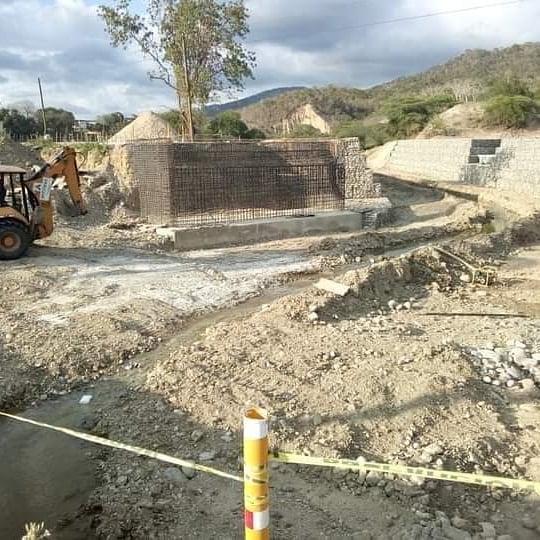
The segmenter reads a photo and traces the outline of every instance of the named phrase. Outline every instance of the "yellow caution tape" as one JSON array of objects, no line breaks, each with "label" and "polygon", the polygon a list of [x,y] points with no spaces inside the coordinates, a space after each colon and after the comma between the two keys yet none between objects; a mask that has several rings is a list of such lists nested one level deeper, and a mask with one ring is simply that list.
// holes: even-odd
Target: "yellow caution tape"
[{"label": "yellow caution tape", "polygon": [[175,465],[184,467],[214,475],[239,482],[243,482],[243,478],[203,465],[198,464],[192,461],[177,458],[158,452],[139,447],[116,442],[100,437],[76,431],[71,429],[59,427],[39,422],[23,417],[0,412],[0,415],[14,420],[54,431],[92,443],[116,449],[124,450],[137,455],[144,456]]},{"label": "yellow caution tape", "polygon": [[294,464],[336,468],[341,469],[357,469],[382,473],[389,473],[402,476],[441,480],[452,482],[484,486],[495,488],[504,488],[516,490],[533,490],[540,495],[540,482],[511,479],[488,475],[428,469],[426,468],[387,464],[356,460],[311,457],[282,452],[272,453],[270,459],[277,462]]},{"label": "yellow caution tape", "polygon": [[[293,464],[335,468],[342,469],[354,469],[394,474],[407,477],[413,477],[438,480],[497,488],[503,488],[517,490],[533,490],[540,495],[540,482],[524,480],[520,480],[480,474],[458,472],[373,462],[333,458],[322,458],[306,456],[283,452],[271,452],[270,461]],[[23,417],[0,412],[1,416],[17,421],[54,431],[92,443],[111,448],[123,450],[138,455],[147,457],[171,464],[188,468],[243,483],[243,478],[189,460],[185,460],[154,451],[135,446],[113,441],[100,437],[40,422]]]}]

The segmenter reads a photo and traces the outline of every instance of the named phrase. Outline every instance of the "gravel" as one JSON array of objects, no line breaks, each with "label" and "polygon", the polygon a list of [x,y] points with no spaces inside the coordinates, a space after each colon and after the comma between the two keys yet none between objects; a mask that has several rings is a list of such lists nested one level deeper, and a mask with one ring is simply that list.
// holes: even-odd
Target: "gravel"
[{"label": "gravel", "polygon": [[482,379],[484,383],[496,386],[504,385],[508,388],[514,388],[519,387],[525,390],[533,390],[535,385],[540,385],[539,353],[532,351],[533,344],[511,340],[508,348],[498,347],[493,343],[489,348],[485,346],[481,348],[473,347],[464,347],[464,351],[468,354],[472,362]]}]

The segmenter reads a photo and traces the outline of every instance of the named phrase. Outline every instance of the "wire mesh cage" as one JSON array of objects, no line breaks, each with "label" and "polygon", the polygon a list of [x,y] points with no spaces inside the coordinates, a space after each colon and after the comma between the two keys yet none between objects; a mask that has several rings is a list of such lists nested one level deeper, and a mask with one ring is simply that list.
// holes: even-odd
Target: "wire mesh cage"
[{"label": "wire mesh cage", "polygon": [[339,210],[345,207],[346,181],[346,169],[337,149],[336,141],[328,140],[309,141],[211,142],[201,143],[141,142],[130,145],[130,159],[139,194],[141,215],[153,223],[197,226],[310,214],[321,211]]}]

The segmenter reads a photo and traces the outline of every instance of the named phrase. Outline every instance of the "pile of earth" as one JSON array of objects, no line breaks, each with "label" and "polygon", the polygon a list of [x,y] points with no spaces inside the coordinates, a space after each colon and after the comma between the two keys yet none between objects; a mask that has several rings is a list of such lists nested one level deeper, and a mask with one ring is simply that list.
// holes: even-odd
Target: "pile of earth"
[{"label": "pile of earth", "polygon": [[[515,478],[535,478],[535,435],[524,430],[516,433],[507,415],[513,406],[528,407],[517,414],[519,425],[534,425],[539,415],[529,402],[537,397],[538,389],[517,377],[512,386],[487,384],[470,347],[486,349],[484,340],[497,328],[497,343],[523,343],[526,358],[538,351],[535,320],[489,321],[472,324],[469,318],[432,318],[431,311],[491,311],[506,287],[487,288],[464,281],[461,266],[428,248],[403,257],[374,264],[365,269],[345,274],[339,280],[352,288],[344,299],[312,288],[273,302],[250,317],[210,326],[197,341],[168,351],[149,372],[137,390],[149,404],[144,414],[133,420],[140,406],[131,392],[114,413],[124,415],[125,422],[113,421],[111,414],[104,414],[96,428],[117,438],[151,446],[234,472],[241,473],[239,419],[247,404],[266,407],[271,413],[272,446],[286,451],[328,457],[344,457],[502,475]],[[524,528],[535,528],[537,520],[515,506],[511,512],[524,521],[513,536],[503,536],[512,526],[498,514],[501,505],[522,504],[517,495],[504,490],[467,488],[419,480],[418,484],[390,474],[277,467],[273,469],[275,506],[286,500],[286,493],[301,484],[304,492],[326,489],[325,509],[340,490],[382,505],[384,500],[399,508],[392,532],[382,532],[372,515],[373,531],[356,537],[348,531],[323,532],[327,538],[352,537],[375,539],[470,538],[532,538]],[[191,471],[176,471],[150,464],[134,468],[131,457],[115,454],[106,468],[107,480],[95,497],[100,509],[98,531],[104,536],[129,531],[134,535],[150,537],[157,530],[171,537],[182,537],[190,527],[202,527],[189,520],[198,514],[193,493],[199,492],[199,504],[220,492],[207,476],[192,482]],[[207,518],[209,526],[218,524],[238,493],[228,492],[228,506],[215,505]],[[445,246],[451,253],[463,255],[459,242]],[[419,525],[405,522],[416,517],[424,521]],[[468,260],[478,266],[484,262],[481,258]],[[172,498],[171,483],[180,495]],[[110,426],[126,425],[120,433]],[[296,537],[290,531],[278,537]]]},{"label": "pile of earth", "polygon": [[[88,217],[84,219],[86,224],[102,224],[106,222],[111,218],[111,214],[124,206],[126,197],[121,188],[119,181],[113,174],[108,171],[97,171],[87,174],[81,175],[81,188],[86,206],[88,210]],[[57,215],[63,218],[72,218],[79,217],[79,212],[72,202],[69,193],[64,182],[59,182],[53,192],[53,199]]]},{"label": "pile of earth", "polygon": [[0,164],[16,166],[26,169],[30,169],[34,165],[41,165],[43,161],[38,151],[35,150],[28,146],[16,142],[8,141],[6,142],[0,143]]},{"label": "pile of earth", "polygon": [[114,144],[122,144],[140,140],[152,140],[173,139],[178,137],[178,133],[172,128],[168,122],[164,120],[153,112],[145,112],[140,115],[132,122],[110,138],[108,142]]},{"label": "pile of earth", "polygon": [[[149,375],[147,388],[156,393],[167,396],[172,406],[197,415],[199,421],[210,425],[215,418],[220,418],[220,429],[233,430],[245,402],[265,404],[275,415],[275,438],[285,447],[333,457],[347,455],[363,437],[339,419],[342,413],[347,417],[368,406],[385,409],[387,388],[391,377],[383,367],[395,353],[397,363],[404,354],[388,350],[386,355],[373,354],[386,340],[389,326],[399,336],[415,335],[415,329],[399,322],[403,317],[398,313],[414,313],[431,293],[450,293],[464,285],[463,270],[457,263],[444,261],[437,252],[426,249],[405,257],[373,264],[368,268],[346,273],[340,280],[352,290],[344,299],[313,288],[278,300],[248,320],[210,327],[201,342],[181,348],[167,359],[161,360]],[[473,368],[459,349],[447,344],[431,347],[412,339],[406,357],[415,359],[415,365],[425,364],[421,371],[425,372],[436,358],[437,365],[444,366],[445,380],[434,377],[421,391],[425,394],[438,394],[449,399],[455,388],[448,381],[453,378],[455,385],[472,378]],[[410,363],[404,360],[393,374],[392,391],[403,390],[400,402],[411,400],[410,389],[402,386],[403,370]],[[376,447],[373,434],[370,441],[363,440],[362,446],[380,457],[390,449]],[[482,382],[478,381],[469,388],[471,399],[477,395]],[[434,410],[429,411],[429,416],[438,418],[436,425],[442,423],[435,401]],[[459,424],[458,416],[452,420],[447,414],[446,419],[454,424],[452,432]],[[398,452],[399,441],[391,444],[393,452]],[[393,338],[387,344],[390,350],[396,344]],[[363,421],[365,426],[370,420],[369,414]],[[320,388],[333,389],[321,394]],[[306,329],[306,324],[315,326],[313,330]],[[344,321],[358,321],[351,326]],[[264,388],[256,382],[265,380]],[[308,431],[299,426],[313,426]],[[333,445],[326,445],[329,436]],[[459,446],[460,437],[453,443]]]}]

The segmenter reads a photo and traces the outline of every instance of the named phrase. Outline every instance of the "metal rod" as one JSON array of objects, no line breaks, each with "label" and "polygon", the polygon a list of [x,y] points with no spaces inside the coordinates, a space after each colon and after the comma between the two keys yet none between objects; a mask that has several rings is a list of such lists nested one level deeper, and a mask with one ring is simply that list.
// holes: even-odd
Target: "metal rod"
[{"label": "metal rod", "polygon": [[21,186],[21,196],[24,208],[24,212],[25,216],[29,221],[30,219],[30,215],[28,203],[28,188],[25,186],[24,181],[24,174],[21,173],[19,177],[19,181]]},{"label": "metal rod", "polygon": [[43,122],[44,138],[47,134],[47,126],[45,113],[44,102],[42,87],[41,83],[40,78],[38,78],[38,82],[40,94],[42,113],[42,120]]}]

